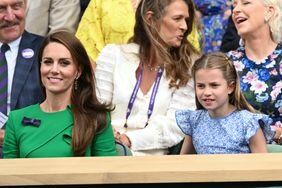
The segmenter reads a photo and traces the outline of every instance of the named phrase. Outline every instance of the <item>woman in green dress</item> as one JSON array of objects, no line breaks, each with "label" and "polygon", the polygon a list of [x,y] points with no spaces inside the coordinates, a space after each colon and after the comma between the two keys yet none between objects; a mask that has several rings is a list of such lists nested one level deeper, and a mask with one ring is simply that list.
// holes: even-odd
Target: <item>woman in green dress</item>
[{"label": "woman in green dress", "polygon": [[97,156],[112,156],[116,155],[115,142],[109,116],[110,106],[98,102],[95,91],[95,87],[94,76],[90,61],[83,46],[75,36],[65,31],[59,31],[48,36],[44,41],[38,55],[40,64],[39,67],[40,80],[45,94],[45,99],[42,103],[33,105],[19,110],[12,111],[9,116],[6,126],[6,132],[4,142],[4,158],[24,158],[47,157]]}]

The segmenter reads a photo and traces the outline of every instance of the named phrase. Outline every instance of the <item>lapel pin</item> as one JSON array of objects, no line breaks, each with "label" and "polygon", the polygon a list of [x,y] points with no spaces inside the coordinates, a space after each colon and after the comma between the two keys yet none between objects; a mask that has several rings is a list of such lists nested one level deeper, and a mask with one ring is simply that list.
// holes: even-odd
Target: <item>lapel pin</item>
[{"label": "lapel pin", "polygon": [[26,50],[25,48],[22,52],[22,56],[27,59],[32,58],[34,55],[34,51],[32,49],[28,48]]},{"label": "lapel pin", "polygon": [[30,118],[25,117],[22,119],[22,123],[25,125],[29,125],[33,126],[38,127],[40,126],[41,120]]}]

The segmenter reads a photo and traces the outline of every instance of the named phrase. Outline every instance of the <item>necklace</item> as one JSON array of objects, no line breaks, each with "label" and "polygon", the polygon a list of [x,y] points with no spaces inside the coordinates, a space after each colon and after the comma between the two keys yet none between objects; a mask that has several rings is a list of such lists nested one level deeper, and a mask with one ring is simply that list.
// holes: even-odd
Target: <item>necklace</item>
[{"label": "necklace", "polygon": [[162,67],[159,65],[153,66],[148,64],[146,64],[147,67],[149,71],[153,71],[156,72]]},{"label": "necklace", "polygon": [[[163,68],[159,68],[159,69],[156,76],[154,85],[150,99],[149,105],[147,113],[147,120],[145,125],[144,128],[148,125],[150,118],[153,112],[155,101],[155,100],[158,90],[160,82],[163,72]],[[137,94],[141,84],[143,73],[144,64],[142,64],[135,86],[130,98],[127,109],[125,121],[124,128],[128,128],[127,121],[132,111],[134,102],[137,97]]]}]

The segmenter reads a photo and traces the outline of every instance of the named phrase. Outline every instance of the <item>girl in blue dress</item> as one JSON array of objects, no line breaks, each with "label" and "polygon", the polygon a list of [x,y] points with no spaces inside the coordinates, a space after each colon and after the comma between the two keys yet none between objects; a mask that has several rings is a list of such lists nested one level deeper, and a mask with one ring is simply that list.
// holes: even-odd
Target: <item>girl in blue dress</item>
[{"label": "girl in blue dress", "polygon": [[181,154],[188,154],[192,153],[205,154],[218,154],[267,152],[266,144],[270,141],[274,134],[270,126],[272,121],[267,115],[256,113],[243,96],[240,91],[240,81],[234,66],[232,62],[222,53],[218,52],[204,55],[196,61],[192,69],[192,73],[195,83],[197,111],[183,110],[176,112],[176,120],[178,125],[186,136],[181,150]]}]

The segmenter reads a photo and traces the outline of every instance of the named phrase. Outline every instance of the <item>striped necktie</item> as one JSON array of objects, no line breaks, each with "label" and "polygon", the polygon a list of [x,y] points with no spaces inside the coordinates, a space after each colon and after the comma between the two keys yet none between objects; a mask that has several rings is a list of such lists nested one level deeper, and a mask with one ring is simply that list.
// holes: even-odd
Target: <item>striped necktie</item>
[{"label": "striped necktie", "polygon": [[5,52],[9,50],[10,48],[8,44],[4,44],[1,46],[0,59],[0,112],[4,113],[3,114],[7,115],[7,105],[8,87],[8,70],[7,61],[5,56]]}]

